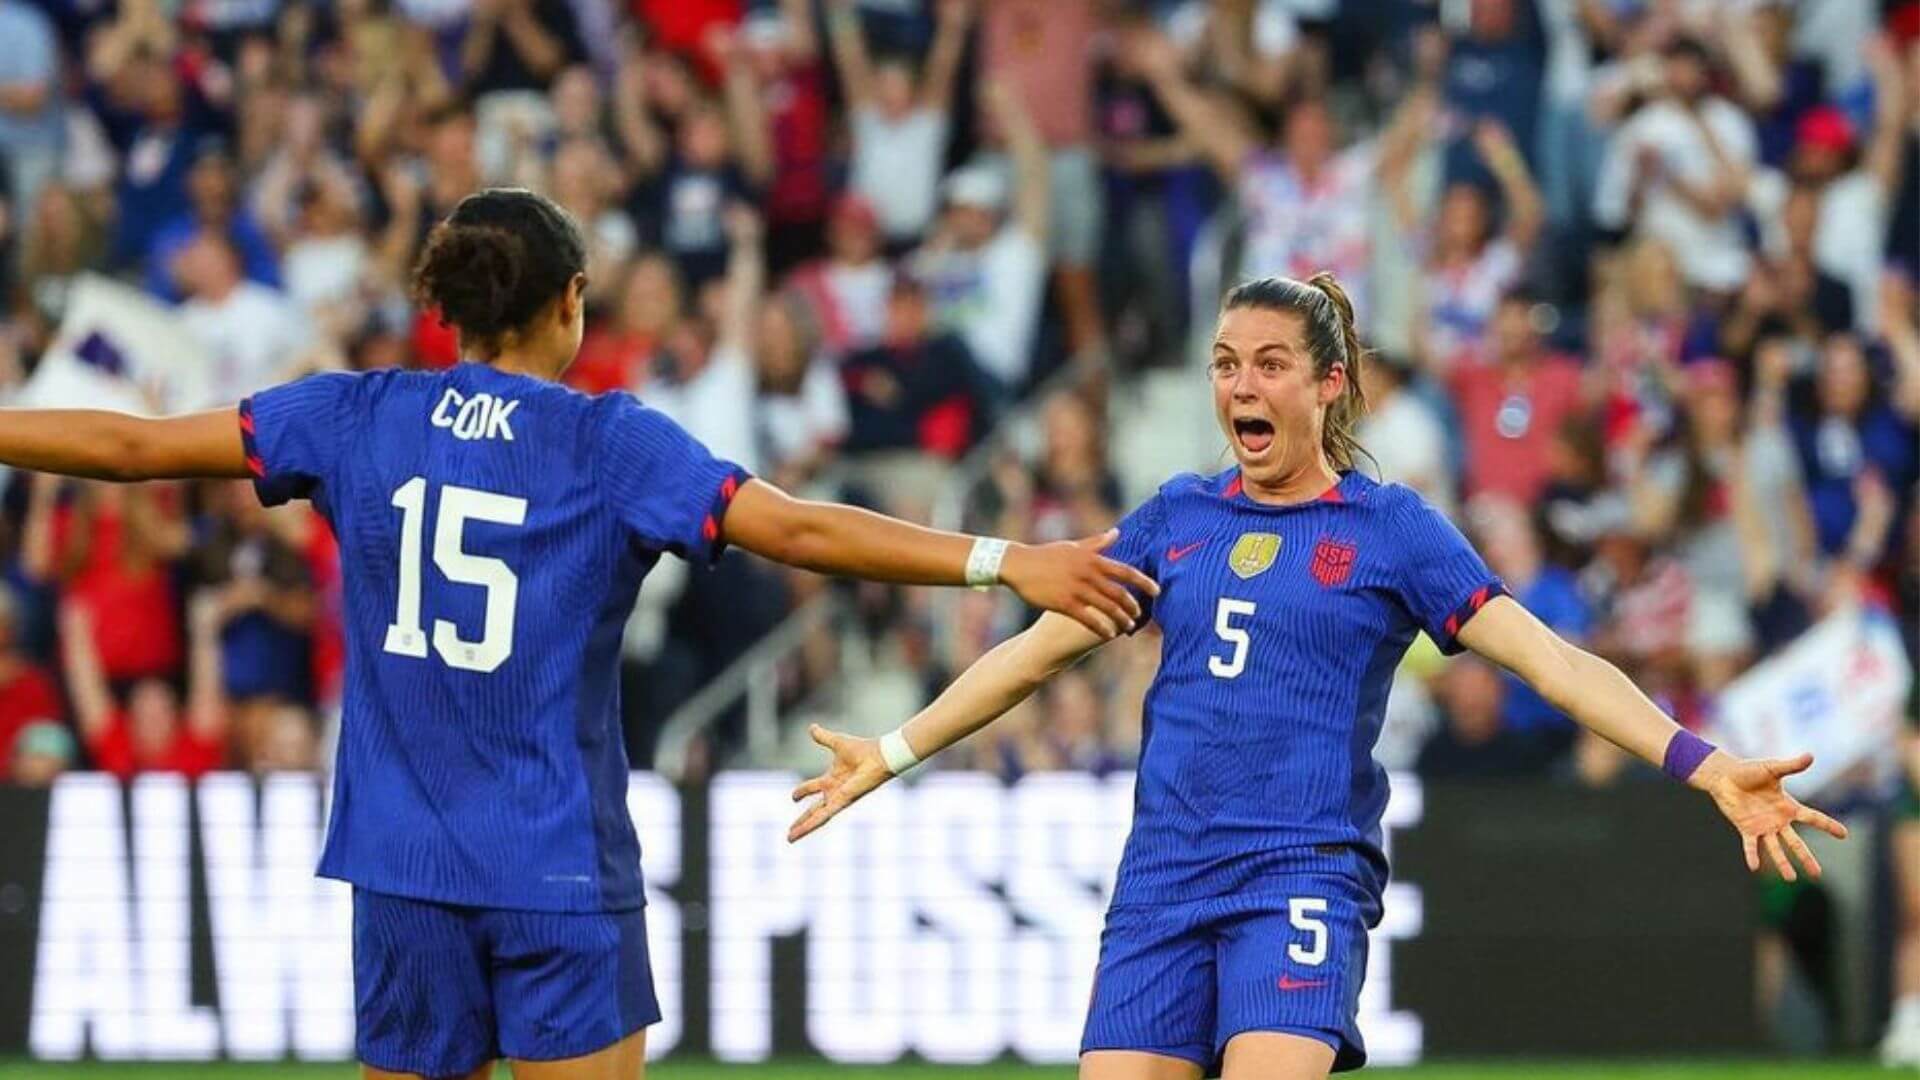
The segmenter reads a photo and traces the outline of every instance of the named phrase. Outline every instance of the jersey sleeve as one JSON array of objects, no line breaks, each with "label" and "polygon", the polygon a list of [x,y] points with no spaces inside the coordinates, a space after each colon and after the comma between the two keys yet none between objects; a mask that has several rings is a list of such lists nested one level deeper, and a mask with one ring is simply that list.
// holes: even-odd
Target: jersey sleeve
[{"label": "jersey sleeve", "polygon": [[269,507],[294,499],[309,498],[332,474],[340,447],[350,439],[352,402],[361,377],[352,374],[336,372],[317,374],[259,392],[242,400],[238,406],[239,422],[247,462],[259,500]]},{"label": "jersey sleeve", "polygon": [[712,561],[725,549],[720,535],[725,513],[737,491],[751,476],[743,467],[712,455],[706,447],[664,414],[645,407],[628,394],[618,393],[603,397],[596,460],[600,490],[613,515],[644,545],[692,560]]},{"label": "jersey sleeve", "polygon": [[[1108,557],[1131,566],[1154,579],[1159,579],[1165,529],[1165,497],[1157,493],[1124,517],[1117,526],[1121,533],[1112,546],[1103,553]],[[1143,610],[1141,621],[1132,629],[1137,631],[1153,618],[1153,597],[1133,591]]]},{"label": "jersey sleeve", "polygon": [[1463,650],[1456,637],[1459,631],[1489,600],[1509,593],[1504,583],[1494,574],[1471,544],[1444,515],[1409,492],[1405,509],[1399,516],[1398,533],[1400,545],[1400,598],[1417,623],[1446,655],[1455,655]]}]

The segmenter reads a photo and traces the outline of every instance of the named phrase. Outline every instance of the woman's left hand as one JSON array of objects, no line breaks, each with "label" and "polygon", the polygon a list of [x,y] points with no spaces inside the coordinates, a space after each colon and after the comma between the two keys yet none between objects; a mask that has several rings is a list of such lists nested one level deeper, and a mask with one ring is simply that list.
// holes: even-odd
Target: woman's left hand
[{"label": "woman's left hand", "polygon": [[1714,756],[1726,758],[1725,764],[1711,772],[1701,785],[1710,794],[1719,810],[1740,833],[1747,865],[1755,873],[1761,868],[1760,850],[1763,846],[1784,880],[1797,881],[1796,861],[1816,880],[1821,874],[1821,866],[1793,827],[1799,822],[1843,840],[1848,834],[1846,827],[1827,815],[1804,805],[1783,789],[1783,778],[1805,771],[1813,762],[1812,754],[1804,753],[1789,759],[1742,759],[1720,752]]}]

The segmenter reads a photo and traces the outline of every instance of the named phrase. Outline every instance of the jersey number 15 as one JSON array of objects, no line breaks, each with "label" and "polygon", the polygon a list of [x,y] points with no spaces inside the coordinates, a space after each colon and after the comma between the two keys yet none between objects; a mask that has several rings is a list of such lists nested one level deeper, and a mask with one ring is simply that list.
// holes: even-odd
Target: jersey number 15
[{"label": "jersey number 15", "polygon": [[[453,668],[489,674],[511,656],[518,586],[517,575],[500,559],[469,554],[462,547],[463,531],[468,520],[518,526],[524,523],[528,503],[525,499],[454,485],[443,485],[440,493],[433,548],[434,564],[449,581],[482,587],[486,592],[482,637],[477,642],[462,639],[454,622],[435,618],[431,645],[444,663]],[[402,511],[396,618],[386,631],[384,651],[424,660],[429,650],[421,619],[423,527],[427,489],[427,479],[416,475],[394,491],[390,503]]]}]

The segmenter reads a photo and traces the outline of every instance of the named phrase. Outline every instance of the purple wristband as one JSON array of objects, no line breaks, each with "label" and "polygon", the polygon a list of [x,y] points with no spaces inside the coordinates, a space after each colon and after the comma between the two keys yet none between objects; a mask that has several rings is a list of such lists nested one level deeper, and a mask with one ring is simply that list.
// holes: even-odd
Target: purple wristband
[{"label": "purple wristband", "polygon": [[1666,749],[1662,767],[1667,776],[1684,783],[1689,780],[1700,764],[1716,750],[1715,746],[1691,732],[1682,729],[1673,736]]}]

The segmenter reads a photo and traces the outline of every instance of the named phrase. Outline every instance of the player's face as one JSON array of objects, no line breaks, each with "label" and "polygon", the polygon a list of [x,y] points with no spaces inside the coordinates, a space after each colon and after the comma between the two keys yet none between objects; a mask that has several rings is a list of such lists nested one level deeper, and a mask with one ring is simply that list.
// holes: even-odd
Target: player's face
[{"label": "player's face", "polygon": [[1345,365],[1334,364],[1324,376],[1316,376],[1314,359],[1307,348],[1305,317],[1290,311],[1239,307],[1223,313],[1216,333],[1210,370],[1217,417],[1246,479],[1253,481],[1276,480],[1311,464],[1319,452],[1324,409],[1345,390]]}]

